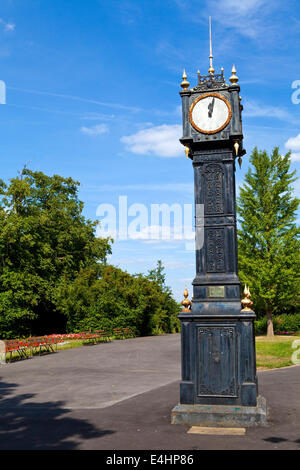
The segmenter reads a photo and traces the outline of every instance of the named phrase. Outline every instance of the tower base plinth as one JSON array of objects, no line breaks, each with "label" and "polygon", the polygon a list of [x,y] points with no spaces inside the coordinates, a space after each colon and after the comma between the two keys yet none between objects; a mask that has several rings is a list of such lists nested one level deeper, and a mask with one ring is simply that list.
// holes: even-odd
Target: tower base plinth
[{"label": "tower base plinth", "polygon": [[266,400],[262,396],[258,396],[257,401],[257,406],[246,406],[224,405],[193,405],[179,404],[173,408],[171,415],[171,424],[181,424],[189,426],[226,427],[242,427],[261,426],[267,424],[267,415]]}]

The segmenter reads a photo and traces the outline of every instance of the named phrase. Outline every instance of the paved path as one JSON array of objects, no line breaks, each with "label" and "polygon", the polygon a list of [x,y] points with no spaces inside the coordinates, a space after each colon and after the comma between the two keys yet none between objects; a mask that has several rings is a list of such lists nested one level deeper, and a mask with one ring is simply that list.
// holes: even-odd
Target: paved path
[{"label": "paved path", "polygon": [[46,355],[5,365],[0,367],[0,376],[4,380],[15,384],[15,388],[11,392],[10,397],[24,395],[23,404],[29,404],[60,401],[66,409],[89,408],[93,409],[107,407],[117,402],[180,379],[180,335],[166,335],[161,336],[137,338],[90,345],[74,349],[62,350],[55,354]]},{"label": "paved path", "polygon": [[260,393],[266,398],[269,411],[269,424],[265,427],[247,429],[246,436],[203,436],[187,434],[185,426],[170,425],[170,411],[178,403],[180,368],[180,335],[164,335],[166,336],[131,339],[70,350],[18,362],[0,367],[0,449],[131,449],[183,449],[187,450],[206,449],[300,449],[300,366],[270,371],[263,371],[258,373]]}]

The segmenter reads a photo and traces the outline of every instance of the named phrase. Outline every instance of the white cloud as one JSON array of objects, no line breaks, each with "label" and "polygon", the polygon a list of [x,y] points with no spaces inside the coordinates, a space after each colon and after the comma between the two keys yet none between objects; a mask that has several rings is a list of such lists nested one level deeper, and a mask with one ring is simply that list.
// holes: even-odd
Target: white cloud
[{"label": "white cloud", "polygon": [[213,0],[209,3],[220,11],[224,12],[226,11],[241,16],[245,16],[253,13],[254,12],[258,12],[258,10],[262,5],[262,4],[266,3],[266,0],[242,0],[244,1],[238,0]]},{"label": "white cloud", "polygon": [[291,160],[294,161],[300,161],[300,153],[291,153]]},{"label": "white cloud", "polygon": [[15,30],[15,24],[13,23],[8,23],[1,18],[0,19],[0,24],[2,24],[5,32],[11,32]]},{"label": "white cloud", "polygon": [[15,24],[11,23],[7,23],[5,26],[5,31],[14,31],[15,29]]},{"label": "white cloud", "polygon": [[115,116],[114,114],[107,115],[109,114],[105,114],[94,112],[85,112],[84,114],[80,115],[80,119],[85,120],[92,120],[96,121],[103,120],[108,120],[106,121],[112,120],[116,117]]},{"label": "white cloud", "polygon": [[247,117],[268,117],[286,121],[292,119],[291,115],[285,109],[278,107],[266,105],[252,100],[245,100],[244,106],[244,110],[243,115]]},{"label": "white cloud", "polygon": [[[240,34],[252,38],[260,38],[263,32],[265,39],[267,30],[271,26],[266,23],[269,16],[269,12],[274,10],[279,2],[276,0],[271,1],[267,0],[205,0],[195,0],[188,2],[181,0],[175,0],[175,2],[189,18],[192,21],[202,23],[205,21],[208,22],[208,16],[211,15],[213,22],[217,22],[224,27],[236,30]],[[195,15],[196,8],[202,11],[202,15]]]},{"label": "white cloud", "polygon": [[109,132],[109,129],[107,125],[105,124],[99,124],[89,128],[84,126],[81,127],[80,131],[84,134],[93,136],[100,135],[104,134]]},{"label": "white cloud", "polygon": [[141,111],[141,109],[136,107],[129,106],[123,105],[119,103],[112,103],[99,101],[92,99],[88,99],[76,96],[69,95],[58,93],[41,91],[37,90],[32,90],[13,87],[8,87],[12,90],[23,93],[27,93],[40,95],[51,96],[60,98],[73,100],[103,106],[114,108],[121,109],[127,112],[131,112],[136,113]]},{"label": "white cloud", "polygon": [[[270,2],[266,0],[209,0],[208,5],[214,19],[227,28],[234,28],[242,35],[246,36],[253,39],[259,37],[260,37],[262,31],[266,32],[265,10],[268,8]],[[274,7],[274,0],[273,1],[273,9]]]},{"label": "white cloud", "polygon": [[291,155],[291,159],[294,161],[300,161],[300,133],[295,137],[293,137],[289,139],[288,140],[285,144],[285,146],[287,149],[292,151]]},{"label": "white cloud", "polygon": [[121,137],[121,140],[126,146],[129,151],[135,154],[144,155],[153,155],[164,158],[178,157],[183,155],[183,146],[180,144],[179,139],[181,137],[182,129],[181,125],[168,125],[165,124],[142,130],[133,135]]},{"label": "white cloud", "polygon": [[164,262],[164,266],[166,269],[173,270],[184,269],[188,267],[194,267],[194,263],[191,263],[183,262],[179,260],[180,261],[166,261]]}]

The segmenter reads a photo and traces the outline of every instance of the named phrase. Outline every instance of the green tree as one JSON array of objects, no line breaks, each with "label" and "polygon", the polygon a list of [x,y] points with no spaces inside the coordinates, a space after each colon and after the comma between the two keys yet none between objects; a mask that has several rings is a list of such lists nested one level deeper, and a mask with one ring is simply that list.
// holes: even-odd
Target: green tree
[{"label": "green tree", "polygon": [[153,322],[157,331],[178,332],[180,329],[180,322],[177,315],[181,312],[181,306],[173,299],[171,290],[166,284],[166,278],[165,269],[163,265],[161,260],[158,260],[157,265],[153,270],[149,270],[147,278],[153,282],[157,285],[157,292],[160,292],[162,297],[158,306],[155,314],[153,317]]},{"label": "green tree", "polygon": [[57,330],[64,330],[66,321],[61,308],[57,292],[64,285],[73,281],[83,269],[90,269],[96,276],[111,249],[110,240],[96,238],[95,233],[96,222],[85,219],[82,214],[83,204],[78,198],[78,189],[79,183],[70,178],[65,178],[55,175],[51,177],[39,172],[34,172],[25,168],[19,176],[10,180],[10,185],[0,184],[1,199],[0,204],[0,336],[12,337],[17,335],[40,334]]},{"label": "green tree", "polygon": [[174,332],[179,331],[179,321],[177,317],[181,309],[172,297],[170,291],[164,284],[163,268],[161,263],[157,270],[153,270],[149,275],[138,274],[132,275],[116,267],[109,265],[102,265],[98,278],[90,269],[83,269],[72,283],[66,283],[60,286],[59,297],[59,303],[67,318],[67,331],[78,331],[98,329],[102,328],[110,331],[114,328],[129,327],[139,336]]},{"label": "green tree", "polygon": [[299,229],[296,225],[296,212],[300,201],[293,194],[292,183],[296,180],[294,171],[290,171],[290,152],[283,156],[279,155],[279,149],[275,148],[270,156],[266,151],[258,151],[256,147],[250,157],[251,166],[245,177],[245,183],[240,189],[240,196],[238,200],[238,209],[240,228],[238,232],[239,264],[239,274],[242,282],[249,284],[253,297],[255,310],[259,315],[267,315],[267,334],[271,337],[274,333],[272,318],[273,314],[293,311],[299,289],[299,274],[300,270],[299,247]]}]

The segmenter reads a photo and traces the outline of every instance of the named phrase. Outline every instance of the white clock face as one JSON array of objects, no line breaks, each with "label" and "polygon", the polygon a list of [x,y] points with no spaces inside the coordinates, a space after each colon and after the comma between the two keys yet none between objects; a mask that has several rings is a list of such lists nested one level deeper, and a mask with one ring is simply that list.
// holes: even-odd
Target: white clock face
[{"label": "white clock face", "polygon": [[190,121],[194,128],[201,132],[209,134],[215,133],[221,131],[228,123],[231,117],[231,110],[228,101],[220,95],[214,94],[207,94],[209,95],[204,95],[197,99],[192,105],[190,111]]}]

